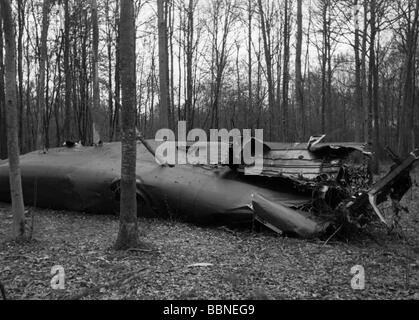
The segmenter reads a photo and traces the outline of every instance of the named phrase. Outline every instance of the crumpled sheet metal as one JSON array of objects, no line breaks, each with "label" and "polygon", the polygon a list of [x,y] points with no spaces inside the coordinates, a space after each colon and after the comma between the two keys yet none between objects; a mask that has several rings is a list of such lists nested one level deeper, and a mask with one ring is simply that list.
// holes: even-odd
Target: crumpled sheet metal
[{"label": "crumpled sheet metal", "polygon": [[[296,179],[314,180],[324,174],[335,176],[339,173],[342,166],[342,162],[351,154],[358,152],[365,157],[369,156],[369,153],[365,152],[365,145],[358,143],[317,143],[313,145],[304,143],[263,142],[263,170],[259,175],[270,177],[280,177]],[[252,168],[246,168],[248,172],[252,172]]]},{"label": "crumpled sheet metal", "polygon": [[[200,223],[234,224],[251,222],[255,216],[263,217],[283,231],[297,234],[303,237],[312,237],[320,233],[322,227],[307,218],[300,218],[298,211],[292,210],[312,201],[310,196],[298,194],[290,190],[282,190],[273,182],[247,177],[224,166],[216,168],[203,166],[179,165],[172,168],[158,165],[142,144],[137,145],[137,174],[138,210],[140,215],[156,217],[161,216],[181,217],[185,220]],[[120,179],[121,143],[109,143],[99,147],[85,147],[71,149],[65,148],[51,149],[47,155],[37,151],[22,156],[20,160],[25,204],[60,210],[69,210],[101,214],[111,214],[119,209],[119,201],[117,184]],[[0,201],[10,201],[8,170],[8,163],[3,163],[0,167]],[[253,195],[260,195],[260,199],[255,202]],[[157,146],[154,141],[149,141],[153,148]]]}]

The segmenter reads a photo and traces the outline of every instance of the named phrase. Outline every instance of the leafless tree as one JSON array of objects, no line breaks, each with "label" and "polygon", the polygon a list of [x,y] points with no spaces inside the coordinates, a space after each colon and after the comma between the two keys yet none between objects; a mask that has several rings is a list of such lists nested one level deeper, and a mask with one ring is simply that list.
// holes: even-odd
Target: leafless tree
[{"label": "leafless tree", "polygon": [[121,0],[121,7],[120,28],[121,32],[120,41],[121,65],[122,103],[121,117],[122,123],[122,154],[121,167],[120,226],[118,236],[115,247],[122,250],[131,248],[135,248],[138,244],[138,230],[137,213],[136,190],[136,131],[135,127],[136,117],[136,59],[135,50],[136,46],[135,27],[134,4],[134,0]]},{"label": "leafless tree", "polygon": [[7,141],[9,162],[10,174],[10,187],[12,204],[13,220],[13,237],[16,239],[22,239],[25,235],[25,223],[24,206],[20,167],[19,166],[19,154],[20,156],[18,137],[18,115],[16,73],[16,48],[15,31],[11,5],[9,0],[1,0],[1,10],[3,19],[3,23],[5,48],[5,84],[7,127]]}]

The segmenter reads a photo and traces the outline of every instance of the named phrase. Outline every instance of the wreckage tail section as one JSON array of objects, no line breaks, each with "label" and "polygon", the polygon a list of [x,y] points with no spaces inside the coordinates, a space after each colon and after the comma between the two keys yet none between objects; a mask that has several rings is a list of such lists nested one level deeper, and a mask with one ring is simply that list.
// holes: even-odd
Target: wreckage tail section
[{"label": "wreckage tail section", "polygon": [[355,217],[360,209],[369,205],[373,210],[373,211],[382,223],[390,228],[389,224],[384,217],[378,207],[378,205],[390,199],[397,202],[401,200],[407,191],[412,187],[412,183],[410,175],[410,171],[419,159],[419,150],[414,150],[407,158],[402,161],[397,158],[394,165],[388,174],[376,182],[367,192],[361,193],[352,201],[347,204],[347,209],[349,209],[349,214]]},{"label": "wreckage tail section", "polygon": [[307,213],[292,209],[277,202],[273,202],[265,198],[258,194],[254,194],[253,197],[252,203],[255,219],[274,231],[281,234],[283,233],[297,235],[306,238],[314,238],[319,236],[325,232],[329,225],[328,223],[322,223],[308,217]]}]

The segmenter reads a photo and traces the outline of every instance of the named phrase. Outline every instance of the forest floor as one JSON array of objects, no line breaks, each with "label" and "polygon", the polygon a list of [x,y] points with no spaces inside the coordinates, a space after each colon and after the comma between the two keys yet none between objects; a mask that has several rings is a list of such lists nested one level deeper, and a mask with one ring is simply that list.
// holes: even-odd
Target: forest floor
[{"label": "forest floor", "polygon": [[[18,243],[10,241],[9,237],[12,221],[10,205],[0,203],[0,280],[4,285],[9,299],[248,299],[419,299],[419,188],[417,184],[405,197],[404,204],[409,207],[409,213],[404,213],[401,221],[404,238],[394,234],[388,235],[384,228],[376,227],[367,235],[362,235],[348,241],[332,239],[328,242],[281,237],[270,231],[253,232],[249,229],[231,230],[227,228],[212,228],[159,219],[140,219],[141,236],[150,246],[151,250],[117,252],[112,249],[118,230],[118,218],[111,216],[102,216],[29,208],[34,215],[34,240],[28,243]],[[361,265],[365,270],[365,290],[355,290],[351,289],[351,267]],[[51,290],[51,267],[61,265],[65,272],[65,290]],[[209,265],[190,266],[197,263],[205,263]],[[419,173],[415,173],[416,184],[419,180]]]}]

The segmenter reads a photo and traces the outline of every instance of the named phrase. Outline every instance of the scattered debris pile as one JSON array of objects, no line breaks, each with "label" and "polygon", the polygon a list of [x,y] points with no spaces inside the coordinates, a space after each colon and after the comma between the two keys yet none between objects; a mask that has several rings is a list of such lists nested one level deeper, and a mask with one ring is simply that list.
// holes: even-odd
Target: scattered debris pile
[{"label": "scattered debris pile", "polygon": [[[361,228],[378,219],[392,230],[397,224],[400,212],[404,210],[399,203],[405,194],[412,186],[410,171],[419,156],[419,150],[412,152],[408,158],[403,161],[387,147],[387,152],[394,163],[390,171],[385,177],[374,184],[371,169],[371,153],[365,150],[366,145],[355,143],[322,143],[324,136],[311,137],[308,144],[298,143],[265,143],[264,152],[264,168],[261,175],[273,179],[278,179],[278,184],[287,185],[296,192],[311,196],[311,201],[295,209],[306,212],[322,221],[327,221],[334,230],[338,228],[346,229]],[[394,219],[391,224],[384,218],[377,205],[391,199],[394,215]],[[239,171],[244,172],[244,166],[240,166]]]}]

